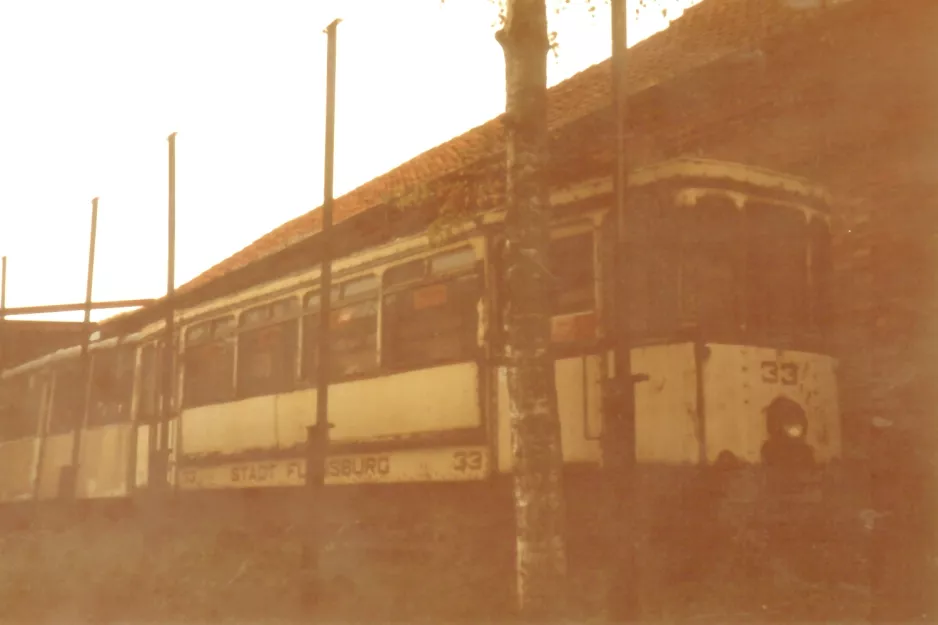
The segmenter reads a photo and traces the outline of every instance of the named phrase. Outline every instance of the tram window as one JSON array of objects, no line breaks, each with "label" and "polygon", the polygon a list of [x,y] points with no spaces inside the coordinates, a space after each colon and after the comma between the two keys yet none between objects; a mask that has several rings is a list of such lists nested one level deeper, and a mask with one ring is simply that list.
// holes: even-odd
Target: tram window
[{"label": "tram window", "polygon": [[804,326],[807,319],[807,226],[803,214],[789,207],[761,202],[748,202],[746,208],[746,219],[749,231],[748,275],[747,304],[750,328],[758,335],[774,337],[789,336]]},{"label": "tram window", "polygon": [[376,368],[377,364],[377,298],[333,309],[330,320],[331,348],[331,366],[334,376],[339,379],[366,373]]},{"label": "tram window", "polygon": [[90,398],[89,425],[102,425],[120,422],[129,419],[133,385],[134,363],[134,350],[126,346],[98,350],[93,353]]},{"label": "tram window", "polygon": [[423,279],[426,274],[426,263],[425,259],[420,259],[389,268],[384,274],[384,283],[386,287],[390,287]]},{"label": "tram window", "polygon": [[249,397],[286,392],[294,389],[296,353],[298,338],[298,325],[296,299],[290,298],[249,310],[242,314],[241,321],[243,328],[239,338],[238,361],[238,396]]},{"label": "tram window", "polygon": [[367,277],[347,282],[341,285],[341,299],[345,300],[356,297],[368,295],[377,295],[379,284],[376,276],[367,276]]},{"label": "tram window", "polygon": [[456,250],[434,256],[430,260],[430,273],[433,275],[440,275],[456,271],[472,269],[477,261],[475,250],[471,247],[464,247]]},{"label": "tram window", "polygon": [[812,301],[812,324],[823,336],[829,328],[831,309],[831,286],[832,274],[831,241],[829,227],[823,220],[815,219],[811,226],[811,241],[812,251],[811,255]]},{"label": "tram window", "polygon": [[82,422],[84,409],[85,389],[85,379],[82,373],[82,367],[77,359],[62,364],[56,369],[49,431],[52,435],[67,433],[71,431]]},{"label": "tram window", "polygon": [[40,404],[40,384],[37,376],[32,376],[21,374],[0,382],[0,440],[6,441],[35,436],[37,432]]},{"label": "tram window", "polygon": [[595,307],[595,292],[593,232],[586,232],[581,234],[554,239],[550,242],[549,259],[553,285],[551,297],[554,315],[593,311]]},{"label": "tram window", "polygon": [[447,278],[431,277],[419,284],[403,290],[394,290],[384,297],[384,362],[392,368],[414,368],[473,358],[477,345],[478,315],[477,305],[482,293],[479,274],[475,271],[477,260],[471,247],[433,257],[430,261],[430,269],[436,272],[447,272],[451,277],[453,271],[464,270],[460,275]]},{"label": "tram window", "polygon": [[638,337],[649,336],[662,337],[670,335],[677,329],[680,307],[681,239],[681,213],[669,194],[646,193],[637,199],[630,222],[626,260],[631,289],[629,295],[631,314],[631,327]]},{"label": "tram window", "polygon": [[318,340],[320,327],[320,320],[321,298],[319,293],[312,293],[305,296],[304,307],[305,313],[302,319],[303,331],[303,340],[301,370],[302,379],[308,383],[315,384],[317,378],[319,346]]},{"label": "tram window", "polygon": [[[335,380],[366,374],[377,368],[377,312],[378,282],[376,276],[368,276],[334,287],[330,323],[330,379]],[[303,318],[303,379],[314,385],[317,376],[321,303],[318,292],[307,296],[303,306],[307,312]]]},{"label": "tram window", "polygon": [[737,300],[741,285],[737,278],[740,254],[739,245],[744,240],[741,236],[741,215],[735,204],[724,196],[705,196],[698,199],[695,205],[685,208],[685,220],[683,226],[681,293],[681,310],[683,319],[707,331],[734,330],[740,326],[739,306]]},{"label": "tram window", "polygon": [[161,391],[160,385],[161,377],[161,358],[162,342],[153,341],[141,349],[140,365],[141,369],[138,389],[138,413],[140,421],[149,422],[155,421],[159,414]]},{"label": "tram window", "polygon": [[232,400],[234,393],[233,379],[234,357],[234,334],[229,330],[234,321],[228,317],[207,322],[188,330],[186,337],[184,387],[184,406],[191,408],[228,401]]},{"label": "tram window", "polygon": [[[650,238],[652,214],[651,207],[645,193],[639,191],[635,193],[624,250],[625,257],[622,261],[627,268],[629,321],[631,331],[636,337],[644,336],[648,332],[651,282],[649,267]],[[608,293],[611,302],[615,302],[616,278],[618,269],[615,264],[618,260],[615,250],[617,239],[615,232],[616,223],[607,223],[610,274],[614,279],[607,282],[605,293]]]}]

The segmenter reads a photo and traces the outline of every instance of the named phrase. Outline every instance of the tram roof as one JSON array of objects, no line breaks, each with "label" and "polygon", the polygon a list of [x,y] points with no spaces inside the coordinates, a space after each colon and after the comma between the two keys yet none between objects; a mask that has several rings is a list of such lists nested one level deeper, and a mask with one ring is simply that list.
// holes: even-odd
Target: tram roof
[{"label": "tram roof", "polygon": [[831,203],[831,197],[823,187],[805,178],[772,170],[746,164],[708,159],[682,157],[661,162],[636,170],[629,175],[630,186],[640,186],[665,180],[685,178],[735,182],[761,188],[780,191],[827,203]]},{"label": "tram roof", "polygon": [[[630,96],[673,81],[720,60],[759,46],[763,40],[783,32],[791,32],[820,18],[820,12],[794,10],[780,3],[757,0],[705,0],[687,11],[667,29],[631,47],[626,80]],[[482,163],[501,158],[505,150],[503,117],[501,115],[427,151],[336,199],[333,207],[336,226],[387,204],[387,200],[454,176]],[[176,289],[176,296],[199,297],[199,293],[214,289],[216,283],[232,275],[249,271],[255,266],[313,238],[321,230],[321,211],[316,208],[280,226]],[[578,73],[548,90],[548,126],[552,133],[609,108],[611,100],[611,60],[607,59]],[[757,168],[742,166],[717,168],[704,166],[701,159],[680,159],[660,165],[710,172],[720,169],[724,176],[741,176],[744,170],[751,180]],[[152,305],[112,317],[106,323],[149,315],[166,302],[162,298]],[[773,183],[808,189],[807,183],[796,184],[793,177],[774,174]]]},{"label": "tram roof", "polygon": [[[629,176],[629,187],[641,187],[665,182],[682,181],[692,182],[709,181],[717,185],[734,184],[802,198],[809,204],[829,206],[832,200],[828,192],[821,186],[805,178],[773,170],[735,162],[689,157],[679,157],[644,166],[631,172]],[[550,197],[555,205],[566,204],[613,193],[613,180],[608,176],[596,178],[553,192]]]},{"label": "tram roof", "polygon": [[[783,4],[760,0],[705,0],[688,9],[665,30],[631,47],[626,81],[630,95],[666,82],[732,54],[759,44],[762,40],[778,32],[795,28],[818,17],[815,12],[790,9]],[[380,205],[385,199],[457,173],[485,160],[502,155],[504,148],[503,114],[431,149],[336,199],[334,206],[335,219],[339,221]],[[611,60],[607,59],[580,72],[548,90],[548,125],[554,131],[611,106]],[[189,291],[317,233],[321,228],[321,211],[315,209],[277,228],[177,289],[177,293]]]}]

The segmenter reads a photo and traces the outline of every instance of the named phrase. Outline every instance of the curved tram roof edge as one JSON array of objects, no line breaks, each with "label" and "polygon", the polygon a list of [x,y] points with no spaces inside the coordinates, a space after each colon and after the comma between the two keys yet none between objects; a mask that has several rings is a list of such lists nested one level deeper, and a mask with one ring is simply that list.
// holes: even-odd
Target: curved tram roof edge
[{"label": "curved tram roof edge", "polygon": [[[747,184],[769,190],[774,189],[821,201],[829,205],[833,197],[820,185],[801,177],[765,168],[729,161],[691,157],[678,157],[633,170],[629,178],[630,186],[642,186],[671,179],[688,178],[723,180]],[[613,184],[611,176],[604,176],[551,192],[552,205],[559,206],[611,193]],[[81,352],[79,345],[56,350],[51,353],[1,372],[0,379],[6,379],[58,361],[77,356]],[[103,349],[126,342],[134,342],[153,333],[153,326],[160,326],[160,321],[138,330],[121,336],[96,341],[93,334],[89,350]],[[286,281],[303,283],[313,276],[307,275],[291,276]],[[312,233],[292,245],[317,237],[319,233]],[[365,250],[360,250],[347,260],[361,255]],[[493,214],[485,222],[498,221]],[[157,300],[145,308],[160,304],[161,300]],[[412,243],[419,244],[419,234]],[[252,262],[262,262],[262,257]],[[108,320],[104,320],[100,325],[107,324]]]}]

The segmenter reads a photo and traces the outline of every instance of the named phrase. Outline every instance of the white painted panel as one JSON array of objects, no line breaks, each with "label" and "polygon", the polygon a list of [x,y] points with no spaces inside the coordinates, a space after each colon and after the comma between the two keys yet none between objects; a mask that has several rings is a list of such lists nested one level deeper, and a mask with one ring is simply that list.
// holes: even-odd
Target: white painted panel
[{"label": "white painted panel", "polygon": [[697,463],[700,455],[699,434],[700,428],[696,403],[696,371],[693,343],[682,343],[639,348],[632,350],[632,373],[648,375],[648,380],[635,384],[636,416],[636,453],[638,462],[676,465]]},{"label": "white painted panel", "polygon": [[[417,482],[458,482],[482,480],[490,473],[490,462],[487,448],[480,446],[400,450],[384,453],[329,456],[326,466],[325,484],[371,484]],[[305,482],[306,462],[303,457],[239,463],[228,463],[204,467],[187,467],[181,471],[180,489],[241,488],[287,486],[302,486]]]},{"label": "white painted panel", "polygon": [[93,498],[121,496],[127,494],[127,464],[130,459],[131,423],[120,423],[83,430],[79,460],[79,473],[77,483],[77,496],[81,498]]},{"label": "white painted panel", "polygon": [[[450,365],[337,384],[329,387],[329,420],[334,426],[329,433],[333,441],[362,441],[387,437],[477,427],[481,425],[477,366],[474,362]],[[305,443],[307,426],[315,422],[316,389],[307,389],[276,396],[257,397],[234,402],[186,410],[183,414],[182,446],[187,454],[223,453],[229,454],[252,450],[296,447]]]},{"label": "white painted panel", "polygon": [[[841,455],[841,425],[836,380],[835,361],[832,357],[797,351],[755,347],[711,344],[705,371],[708,458],[713,461],[724,448],[749,462],[760,462],[762,445],[766,438],[765,408],[777,397],[786,397],[800,404],[805,410],[808,421],[807,441],[813,447],[816,461],[828,461]],[[781,368],[785,366],[793,373],[782,375]]]},{"label": "white painted panel", "polygon": [[31,437],[8,441],[0,442],[0,501],[17,501],[31,498],[33,494],[33,480],[36,458],[38,453],[39,439],[35,437]]},{"label": "white painted panel", "polygon": [[187,454],[224,453],[235,453],[254,449],[273,448],[277,446],[275,409],[277,396],[261,396],[228,403],[205,406],[185,410],[182,415],[182,443]]},{"label": "white painted panel", "polygon": [[[598,463],[600,459],[600,447],[599,436],[601,432],[602,410],[602,383],[604,369],[601,356],[584,356],[557,360],[555,367],[555,381],[561,429],[561,441],[564,461],[577,463],[588,462]],[[498,456],[500,472],[510,472],[513,466],[509,400],[506,369],[501,368],[498,373],[497,397],[498,401]]]},{"label": "white painted panel", "polygon": [[69,433],[51,436],[45,439],[42,462],[39,473],[39,499],[45,499],[57,497],[58,492],[61,468],[71,464],[73,435]]},{"label": "white painted panel", "polygon": [[[383,377],[337,384],[329,387],[329,420],[334,425],[329,436],[336,441],[356,441],[403,435],[477,427],[481,425],[477,364],[473,363],[460,363],[445,366],[399,373]],[[302,444],[306,439],[306,426],[315,423],[316,390],[280,395],[277,404],[277,431],[281,447],[287,448]]]}]

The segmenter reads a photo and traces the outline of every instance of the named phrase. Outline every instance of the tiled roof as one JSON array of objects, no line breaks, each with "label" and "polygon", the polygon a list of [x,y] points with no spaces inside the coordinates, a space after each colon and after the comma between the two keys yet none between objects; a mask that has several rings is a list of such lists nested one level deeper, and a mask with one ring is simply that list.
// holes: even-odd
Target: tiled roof
[{"label": "tiled roof", "polygon": [[[627,62],[627,82],[630,93],[641,91],[732,53],[742,52],[778,30],[789,28],[814,15],[814,11],[794,11],[784,7],[784,0],[705,0],[687,11],[666,30],[632,47]],[[413,158],[409,161],[334,200],[334,220],[340,221],[379,205],[388,198],[453,173],[505,150],[500,116]],[[548,123],[551,129],[557,129],[608,106],[611,100],[610,60],[606,59],[549,89]],[[321,227],[321,213],[317,208],[282,225],[177,289],[177,294],[188,292],[317,233]]]}]

